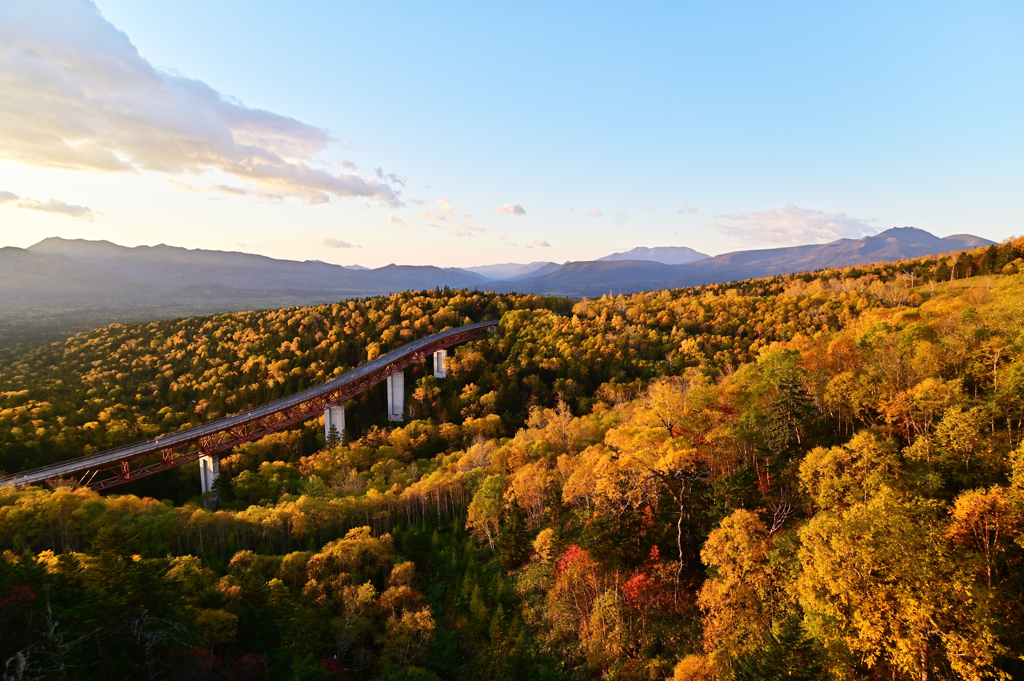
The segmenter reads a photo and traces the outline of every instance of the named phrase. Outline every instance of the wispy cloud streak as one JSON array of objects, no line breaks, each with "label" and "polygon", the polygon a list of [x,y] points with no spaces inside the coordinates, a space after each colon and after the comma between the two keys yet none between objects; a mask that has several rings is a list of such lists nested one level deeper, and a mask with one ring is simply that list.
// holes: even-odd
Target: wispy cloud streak
[{"label": "wispy cloud streak", "polygon": [[18,208],[29,210],[45,212],[68,216],[77,219],[92,221],[97,214],[87,206],[72,205],[58,199],[37,200],[26,197],[23,201],[20,201],[16,204]]}]

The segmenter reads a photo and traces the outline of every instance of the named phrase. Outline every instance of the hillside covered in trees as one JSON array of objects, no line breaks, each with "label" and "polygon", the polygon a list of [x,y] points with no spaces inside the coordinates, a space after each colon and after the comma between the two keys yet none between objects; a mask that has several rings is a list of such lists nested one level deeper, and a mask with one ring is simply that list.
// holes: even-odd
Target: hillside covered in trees
[{"label": "hillside covered in trees", "polygon": [[0,657],[7,678],[110,679],[972,679],[1024,677],[1024,278],[1024,239],[951,256],[592,300],[458,291],[424,291],[317,306],[107,327],[22,353],[0,371],[0,470],[10,473],[188,427],[322,382],[407,341],[476,320],[502,318],[498,333],[457,348],[441,381],[419,367],[409,368],[406,422],[385,423],[382,386],[346,404],[348,430],[341,441],[325,442],[322,420],[240,447],[224,458],[215,493],[200,499],[196,464],[101,494],[69,485],[0,490]]}]

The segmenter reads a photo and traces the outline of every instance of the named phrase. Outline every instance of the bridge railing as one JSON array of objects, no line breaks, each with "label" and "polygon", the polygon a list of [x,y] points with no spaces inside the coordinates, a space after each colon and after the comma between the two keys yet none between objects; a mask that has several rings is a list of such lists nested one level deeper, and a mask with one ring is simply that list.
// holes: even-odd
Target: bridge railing
[{"label": "bridge railing", "polygon": [[[0,485],[30,485],[57,478],[76,477],[79,483],[99,491],[209,456],[214,456],[277,431],[319,416],[328,408],[342,403],[438,350],[471,340],[500,324],[495,320],[460,327],[412,341],[338,377],[251,410],[141,442],[70,460],[0,478]],[[98,477],[103,472],[110,473],[110,477]]]}]

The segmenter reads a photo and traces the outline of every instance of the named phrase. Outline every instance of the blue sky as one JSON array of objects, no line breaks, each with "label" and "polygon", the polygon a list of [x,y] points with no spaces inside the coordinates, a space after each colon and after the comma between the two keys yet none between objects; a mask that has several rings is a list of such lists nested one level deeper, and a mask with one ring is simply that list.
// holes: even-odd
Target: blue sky
[{"label": "blue sky", "polygon": [[[591,258],[637,246],[686,245],[708,253],[858,236],[893,226],[915,225],[941,235],[968,232],[998,240],[1021,232],[1024,176],[1024,7],[1019,3],[769,3],[559,4],[291,3],[97,0],[13,0],[0,8],[0,85],[8,94],[0,104],[0,228],[3,245],[26,246],[49,235],[107,239],[128,245],[161,243],[377,266],[392,262],[449,266]],[[122,85],[155,67],[143,94]],[[272,162],[253,171],[251,149]]]}]

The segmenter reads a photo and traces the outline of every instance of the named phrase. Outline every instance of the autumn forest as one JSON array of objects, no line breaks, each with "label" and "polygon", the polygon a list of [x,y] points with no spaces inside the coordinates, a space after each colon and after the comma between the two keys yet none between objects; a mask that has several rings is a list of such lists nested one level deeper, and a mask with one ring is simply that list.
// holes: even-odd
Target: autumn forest
[{"label": "autumn forest", "polygon": [[683,289],[583,299],[457,290],[418,291],[332,304],[108,326],[56,343],[8,352],[0,363],[0,469],[5,475],[195,426],[323,382],[416,338],[477,321],[501,319],[498,331],[451,350],[443,381],[419,364],[406,370],[406,420],[388,424],[383,384],[346,403],[346,430],[325,437],[322,418],[239,447],[223,458],[214,491],[200,496],[196,463],[99,494],[67,482],[0,491],[0,659],[5,679],[587,680],[930,679],[1024,679],[1024,272],[1022,239],[952,255]]}]

